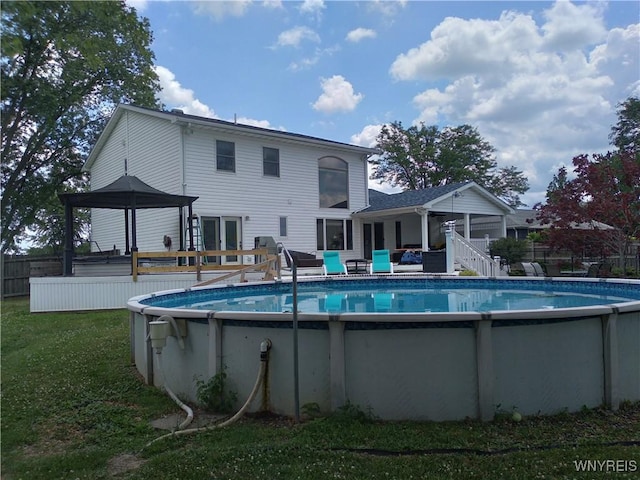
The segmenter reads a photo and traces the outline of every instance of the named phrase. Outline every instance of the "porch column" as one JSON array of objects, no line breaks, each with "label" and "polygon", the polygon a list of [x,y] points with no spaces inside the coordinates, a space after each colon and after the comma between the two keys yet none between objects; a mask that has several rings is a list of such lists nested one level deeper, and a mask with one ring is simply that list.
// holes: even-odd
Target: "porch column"
[{"label": "porch column", "polygon": [[468,213],[464,213],[464,236],[466,240],[470,240],[471,236],[470,231],[471,231],[470,224],[470,214]]},{"label": "porch column", "polygon": [[501,238],[506,238],[507,236],[507,232],[506,215],[502,215],[501,218]]},{"label": "porch column", "polygon": [[429,211],[426,209],[419,209],[416,213],[420,214],[421,220],[421,230],[422,236],[421,234],[422,251],[429,251],[429,226],[428,222],[429,216]]}]

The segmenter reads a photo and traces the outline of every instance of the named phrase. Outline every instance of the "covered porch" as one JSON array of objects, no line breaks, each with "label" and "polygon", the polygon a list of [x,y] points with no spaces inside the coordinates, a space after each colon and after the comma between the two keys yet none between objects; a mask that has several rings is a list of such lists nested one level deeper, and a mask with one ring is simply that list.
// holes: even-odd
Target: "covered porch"
[{"label": "covered porch", "polygon": [[[479,241],[484,241],[485,231],[474,231],[474,218],[492,216],[500,223],[499,233],[501,237],[507,237],[507,215],[515,213],[511,207],[474,182],[464,182],[416,191],[410,191],[394,194],[388,194],[370,190],[370,205],[366,208],[354,213],[353,217],[359,219],[363,229],[363,251],[365,258],[370,258],[372,250],[385,249],[390,250],[393,262],[400,263],[411,257],[405,252],[413,252],[420,255],[424,252],[444,251],[447,244],[446,230],[457,230],[459,242],[468,243],[470,248],[476,248],[479,254],[486,254],[486,250],[473,245]],[[453,259],[457,262],[461,259]]]}]

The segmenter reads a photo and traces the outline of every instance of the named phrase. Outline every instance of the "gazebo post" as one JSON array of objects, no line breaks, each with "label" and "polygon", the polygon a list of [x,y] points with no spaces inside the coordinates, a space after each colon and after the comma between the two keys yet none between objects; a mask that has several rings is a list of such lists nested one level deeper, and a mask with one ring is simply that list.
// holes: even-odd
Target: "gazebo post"
[{"label": "gazebo post", "polygon": [[73,208],[71,204],[68,200],[64,200],[65,216],[65,245],[63,255],[63,276],[72,276],[73,272],[72,264],[74,251],[73,244]]},{"label": "gazebo post", "polygon": [[184,252],[185,248],[185,236],[183,231],[184,225],[184,217],[183,206],[179,207],[179,224],[180,226],[179,230],[180,234],[179,243],[179,250]]},{"label": "gazebo post", "polygon": [[132,260],[132,275],[135,267],[136,269],[138,265],[133,265],[135,261],[137,264],[137,257],[134,259],[135,255],[138,251],[137,243],[136,220],[136,199],[134,194],[131,202],[132,210],[131,208],[132,214],[132,223],[131,228],[132,238],[131,242],[132,244],[131,248]]},{"label": "gazebo post", "polygon": [[129,238],[129,214],[128,216],[129,209],[125,207],[124,211],[125,217],[125,255],[129,255],[131,254]]}]

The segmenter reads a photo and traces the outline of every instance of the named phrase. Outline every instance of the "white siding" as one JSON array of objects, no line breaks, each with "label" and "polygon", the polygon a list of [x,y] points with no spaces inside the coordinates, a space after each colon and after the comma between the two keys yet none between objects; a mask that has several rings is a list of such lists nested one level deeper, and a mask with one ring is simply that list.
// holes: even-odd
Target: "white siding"
[{"label": "white siding", "polygon": [[[211,217],[242,217],[242,248],[253,248],[255,236],[271,236],[295,250],[316,251],[316,218],[349,219],[351,212],[365,207],[366,183],[366,162],[358,154],[318,146],[219,131],[214,128],[183,127],[169,121],[128,110],[120,119],[92,167],[92,188],[98,188],[112,182],[124,173],[124,158],[128,156],[128,174],[136,176],[153,187],[169,193],[199,196],[193,207],[195,215]],[[349,164],[349,209],[319,209],[318,159],[329,155],[341,158]],[[163,235],[171,235],[175,249],[179,244],[179,212],[176,208],[139,210],[137,214],[137,242],[139,250],[163,251]],[[92,236],[103,250],[115,246],[124,252],[124,212],[117,210],[94,210],[92,216]],[[236,172],[217,171],[215,161],[216,140],[235,142]],[[277,148],[280,154],[280,177],[263,176],[263,147]],[[361,222],[353,220],[353,251],[343,252],[345,258],[362,256]],[[287,237],[279,237],[279,217],[287,217]]]},{"label": "white siding", "polygon": [[[187,194],[201,196],[194,206],[194,212],[201,216],[233,216],[242,218],[243,248],[252,248],[255,236],[272,236],[275,240],[284,242],[291,250],[316,251],[316,218],[349,219],[351,212],[364,207],[365,197],[364,173],[365,162],[355,155],[286,143],[277,143],[250,137],[236,137],[205,130],[196,130],[185,137],[185,149],[187,160]],[[349,163],[349,189],[350,197],[348,209],[319,209],[318,159],[327,155],[335,155]],[[215,151],[216,139],[235,142],[236,172],[217,171],[215,161]],[[263,147],[278,148],[280,156],[280,177],[263,176]],[[358,225],[354,221],[354,252],[344,252],[349,256],[360,256],[360,234]],[[281,216],[287,217],[288,237],[279,237],[279,220]]]},{"label": "white siding", "polygon": [[471,189],[467,189],[462,192],[460,196],[455,198],[450,197],[434,204],[431,208],[431,210],[443,212],[449,212],[453,211],[463,213],[490,215],[502,215],[506,213],[502,210],[493,202],[489,201],[486,197]]},{"label": "white siding", "polygon": [[[167,121],[135,112],[127,111],[120,119],[92,167],[91,174],[92,189],[100,188],[114,181],[125,173],[124,166],[127,158],[128,175],[135,176],[152,187],[168,193],[182,194],[182,163],[181,128]],[[146,209],[137,211],[137,246],[140,251],[160,251],[164,249],[162,241],[164,235],[172,236],[176,248],[179,244],[179,212],[177,207],[169,209]],[[104,250],[111,248],[115,245],[123,254],[125,250],[124,210],[92,209],[92,239]],[[92,250],[97,250],[96,244],[92,244]]]}]

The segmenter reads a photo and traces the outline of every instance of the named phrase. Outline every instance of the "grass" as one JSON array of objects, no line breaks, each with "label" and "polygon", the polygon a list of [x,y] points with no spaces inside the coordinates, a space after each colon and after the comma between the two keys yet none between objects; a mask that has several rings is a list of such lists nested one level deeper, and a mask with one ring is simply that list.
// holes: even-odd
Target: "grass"
[{"label": "grass", "polygon": [[[147,443],[162,434],[150,427],[150,420],[181,410],[157,389],[144,385],[129,360],[128,313],[124,311],[77,313],[29,314],[26,299],[3,301],[1,321],[2,409],[2,479],[190,479],[312,479],[337,478],[351,479],[564,478],[636,478],[640,469],[640,404],[628,404],[615,413],[602,408],[578,413],[528,417],[517,423],[506,416],[487,423],[475,421],[445,422],[380,422],[353,404],[330,416],[317,416],[295,426],[289,419],[270,416],[252,416],[224,429],[163,440],[145,448]],[[617,474],[604,464],[599,472],[576,472],[576,460],[616,460]]]}]

